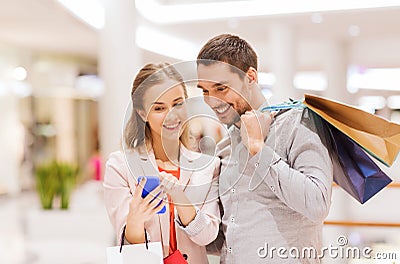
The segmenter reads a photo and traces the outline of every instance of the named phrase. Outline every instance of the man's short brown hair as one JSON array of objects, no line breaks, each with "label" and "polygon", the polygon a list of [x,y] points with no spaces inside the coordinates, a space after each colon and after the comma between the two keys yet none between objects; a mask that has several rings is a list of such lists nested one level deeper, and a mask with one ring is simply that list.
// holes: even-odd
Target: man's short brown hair
[{"label": "man's short brown hair", "polygon": [[257,55],[253,49],[248,42],[238,36],[233,35],[229,34],[221,34],[211,39],[203,46],[198,55],[197,59],[199,60],[198,63],[206,65],[212,64],[212,61],[219,61],[227,63],[234,66],[239,69],[245,73],[252,67],[257,70]]}]

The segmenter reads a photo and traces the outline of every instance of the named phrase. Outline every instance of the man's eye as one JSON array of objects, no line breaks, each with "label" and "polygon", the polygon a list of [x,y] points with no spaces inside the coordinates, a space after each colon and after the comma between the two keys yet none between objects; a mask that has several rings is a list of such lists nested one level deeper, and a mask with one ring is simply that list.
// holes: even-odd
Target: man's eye
[{"label": "man's eye", "polygon": [[209,93],[209,91],[207,90],[203,90],[203,95],[208,95]]},{"label": "man's eye", "polygon": [[174,107],[179,107],[183,105],[184,104],[183,100],[182,102],[180,102],[174,105]]},{"label": "man's eye", "polygon": [[219,86],[218,88],[217,86],[217,91],[223,91],[229,88],[226,86]]},{"label": "man's eye", "polygon": [[164,110],[164,107],[156,107],[155,106],[154,111],[160,111]]}]

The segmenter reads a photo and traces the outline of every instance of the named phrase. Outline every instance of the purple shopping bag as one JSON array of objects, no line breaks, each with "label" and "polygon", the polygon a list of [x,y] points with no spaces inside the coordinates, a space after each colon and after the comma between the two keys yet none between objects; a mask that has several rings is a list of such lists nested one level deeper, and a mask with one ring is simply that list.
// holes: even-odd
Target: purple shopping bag
[{"label": "purple shopping bag", "polygon": [[327,127],[331,136],[333,151],[334,181],[348,193],[361,203],[364,203],[386,186],[392,181],[375,163],[364,151],[360,146],[347,136],[332,125],[327,124]]},{"label": "purple shopping bag", "polygon": [[[264,107],[261,111],[287,111],[292,108],[304,108],[301,123],[308,128],[319,135],[321,142],[325,145],[329,152],[333,165],[333,180],[348,193],[361,203],[363,204],[386,186],[392,181],[376,164],[366,153],[362,147],[341,131],[316,112],[308,106],[306,107],[301,102],[292,100],[290,102],[277,105]],[[349,125],[341,124],[341,129]]]}]

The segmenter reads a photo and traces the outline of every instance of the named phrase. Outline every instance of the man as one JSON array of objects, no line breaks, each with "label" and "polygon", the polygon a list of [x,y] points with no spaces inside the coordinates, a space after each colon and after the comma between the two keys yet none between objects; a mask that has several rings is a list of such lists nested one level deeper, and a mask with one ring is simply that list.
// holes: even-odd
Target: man
[{"label": "man", "polygon": [[221,254],[221,263],[320,263],[318,256],[322,241],[321,237],[323,221],[328,214],[331,200],[332,164],[327,150],[316,133],[312,131],[301,123],[303,109],[294,109],[275,115],[256,111],[267,105],[266,101],[257,83],[257,55],[249,44],[238,36],[223,34],[210,39],[200,51],[197,59],[198,85],[203,91],[205,101],[213,109],[220,121],[229,126],[229,135],[218,144],[218,153],[222,160],[219,182],[220,199],[223,207],[222,229],[225,239]]}]

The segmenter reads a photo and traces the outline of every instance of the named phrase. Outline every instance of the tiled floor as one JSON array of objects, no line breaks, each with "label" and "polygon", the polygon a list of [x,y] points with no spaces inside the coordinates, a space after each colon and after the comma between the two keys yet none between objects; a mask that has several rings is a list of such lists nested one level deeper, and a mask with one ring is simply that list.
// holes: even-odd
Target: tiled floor
[{"label": "tiled floor", "polygon": [[0,264],[47,264],[62,263],[75,264],[106,263],[105,248],[114,243],[114,235],[103,204],[101,184],[97,182],[90,182],[83,185],[76,191],[71,199],[70,209],[66,211],[55,209],[47,212],[41,209],[36,193],[23,193],[15,197],[4,196],[0,198]]},{"label": "tiled floor", "polygon": [[[15,197],[5,196],[0,196],[0,264],[106,264],[106,247],[114,245],[115,237],[104,206],[102,188],[101,184],[97,182],[88,182],[75,191],[71,200],[70,209],[66,211],[56,209],[49,211],[42,210],[37,196],[35,192],[25,192]],[[218,257],[210,257],[210,264],[220,263]]]},{"label": "tiled floor", "polygon": [[[77,188],[71,199],[70,209],[66,211],[56,209],[49,211],[42,210],[37,196],[35,192],[24,192],[14,197],[4,195],[0,197],[0,264],[106,264],[106,247],[114,245],[115,237],[104,206],[101,182],[89,182]],[[381,193],[373,200],[369,201],[367,205],[361,206],[347,197],[348,195],[336,188],[333,195],[334,199],[328,219],[353,219],[363,221],[381,221],[398,222],[400,218],[397,208],[398,194],[397,189],[390,188]],[[360,227],[348,228],[341,228],[327,225],[324,229],[324,245],[335,244],[338,237],[344,235],[349,239],[349,243],[361,246],[372,245],[376,252],[383,251],[378,245],[391,246],[390,251],[396,252],[400,258],[400,234],[398,228],[365,228]],[[325,264],[336,263],[379,263],[360,260],[362,262],[352,262],[348,260],[335,260],[324,259]],[[341,196],[346,202],[348,210],[343,214]],[[209,263],[214,264],[219,263],[219,258],[212,258]],[[385,263],[397,263],[395,262],[381,262]],[[391,203],[391,208],[387,205]]]}]

